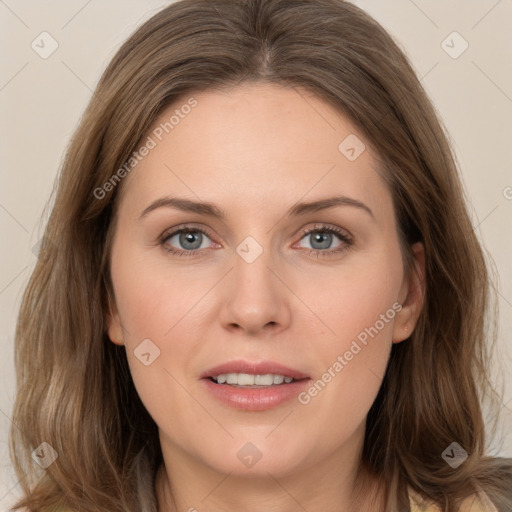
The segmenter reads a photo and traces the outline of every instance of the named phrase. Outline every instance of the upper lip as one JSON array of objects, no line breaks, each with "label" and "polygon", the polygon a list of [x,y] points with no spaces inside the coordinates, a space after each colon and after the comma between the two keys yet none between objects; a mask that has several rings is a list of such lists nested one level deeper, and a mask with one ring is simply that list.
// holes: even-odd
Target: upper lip
[{"label": "upper lip", "polygon": [[201,378],[217,377],[219,375],[233,373],[243,373],[253,375],[261,375],[270,374],[281,375],[285,377],[290,377],[296,380],[307,378],[309,378],[309,376],[297,370],[285,366],[279,363],[271,361],[267,361],[255,362],[243,360],[236,360],[224,363],[211,368],[201,374]]}]

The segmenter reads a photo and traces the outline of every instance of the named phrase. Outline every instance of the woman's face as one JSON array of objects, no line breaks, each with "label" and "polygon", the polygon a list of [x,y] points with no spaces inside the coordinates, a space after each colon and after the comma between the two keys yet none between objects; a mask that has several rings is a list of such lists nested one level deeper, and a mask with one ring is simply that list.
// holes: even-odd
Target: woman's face
[{"label": "woman's face", "polygon": [[[251,84],[224,91],[209,91],[189,96],[162,113],[146,139],[147,153],[125,179],[111,255],[111,271],[115,300],[109,320],[109,335],[114,343],[124,344],[136,389],[158,426],[164,453],[227,473],[284,475],[338,457],[355,457],[363,440],[365,419],[381,385],[392,343],[409,337],[422,304],[413,276],[405,276],[390,192],[376,170],[375,156],[363,135],[333,108],[307,92],[268,84]],[[416,257],[421,264],[421,247],[417,247]]]}]

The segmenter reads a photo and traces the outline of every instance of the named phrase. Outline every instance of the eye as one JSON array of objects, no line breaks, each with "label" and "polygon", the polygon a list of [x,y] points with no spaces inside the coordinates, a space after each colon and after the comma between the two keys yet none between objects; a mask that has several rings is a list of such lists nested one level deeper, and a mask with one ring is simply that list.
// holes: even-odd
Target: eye
[{"label": "eye", "polygon": [[[308,254],[320,257],[338,254],[350,248],[353,244],[353,240],[350,234],[344,230],[335,226],[321,224],[317,224],[313,228],[309,228],[303,232],[301,240],[306,239],[310,244]],[[332,246],[336,238],[339,240],[338,244],[333,249]]]},{"label": "eye", "polygon": [[170,233],[166,233],[161,237],[160,242],[164,249],[169,252],[178,256],[191,256],[195,255],[202,250],[208,247],[208,240],[211,240],[206,231],[192,226],[184,226],[174,230]]},{"label": "eye", "polygon": [[[310,247],[304,247],[308,250],[308,254],[318,257],[331,256],[339,254],[344,251],[349,249],[354,243],[351,235],[347,232],[339,227],[321,224],[317,224],[305,230],[301,234],[301,240],[305,239],[310,241]],[[168,252],[177,256],[194,256],[208,248],[208,240],[212,241],[208,231],[204,229],[189,225],[184,225],[162,235],[159,241],[160,245]],[[338,238],[338,243],[333,249],[332,246]]]}]

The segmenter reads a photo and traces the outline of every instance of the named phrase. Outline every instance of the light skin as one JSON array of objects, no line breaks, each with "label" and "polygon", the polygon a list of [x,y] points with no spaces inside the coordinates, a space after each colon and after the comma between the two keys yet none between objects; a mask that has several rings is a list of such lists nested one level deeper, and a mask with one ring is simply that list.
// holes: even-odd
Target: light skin
[{"label": "light skin", "polygon": [[[158,427],[164,462],[158,473],[156,486],[160,512],[206,511],[294,512],[302,507],[307,511],[381,510],[381,506],[364,508],[379,479],[369,475],[362,501],[356,501],[355,474],[361,455],[366,417],[380,387],[393,343],[406,342],[415,326],[423,301],[424,252],[421,244],[414,245],[414,271],[405,273],[390,191],[377,170],[377,160],[363,134],[342,115],[310,92],[268,84],[254,83],[223,91],[209,90],[193,95],[198,104],[136,167],[124,182],[111,256],[111,271],[115,297],[107,323],[110,340],[125,347],[135,387]],[[306,406],[293,399],[269,410],[254,412],[234,409],[209,395],[200,379],[201,372],[232,359],[277,361],[308,375],[316,382],[351,345],[352,341],[397,303],[403,307]],[[168,196],[213,203],[226,212],[225,220],[163,206],[140,216],[155,200]],[[286,211],[298,202],[309,202],[340,195],[359,201],[370,210],[349,204],[288,217]],[[366,150],[352,162],[337,147],[351,133],[366,143]],[[143,339],[149,339],[160,349],[160,356],[146,367],[133,353]],[[242,258],[235,249],[250,235],[264,250],[251,264]],[[248,441],[257,447],[262,458],[249,469],[236,455]],[[175,232],[184,224],[198,230],[187,245]],[[200,246],[197,255],[181,257],[165,251],[165,247],[185,252]],[[187,100],[163,112],[155,127]],[[345,240],[317,225],[340,229]],[[314,234],[327,236],[327,242],[318,241]]]}]

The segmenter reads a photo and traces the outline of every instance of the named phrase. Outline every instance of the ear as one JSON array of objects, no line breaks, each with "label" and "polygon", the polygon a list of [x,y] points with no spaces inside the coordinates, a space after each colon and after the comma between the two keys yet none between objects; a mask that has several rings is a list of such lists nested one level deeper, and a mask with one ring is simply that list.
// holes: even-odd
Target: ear
[{"label": "ear", "polygon": [[124,345],[124,330],[121,323],[115,300],[109,291],[107,295],[108,299],[108,311],[106,317],[107,332],[110,339],[113,343],[120,346]]},{"label": "ear", "polygon": [[424,303],[425,289],[425,253],[423,244],[419,242],[412,246],[413,256],[413,264],[408,275],[405,275],[399,295],[399,299],[402,308],[395,317],[395,321],[393,331],[393,343],[398,343],[408,338],[412,333],[415,327]]}]

